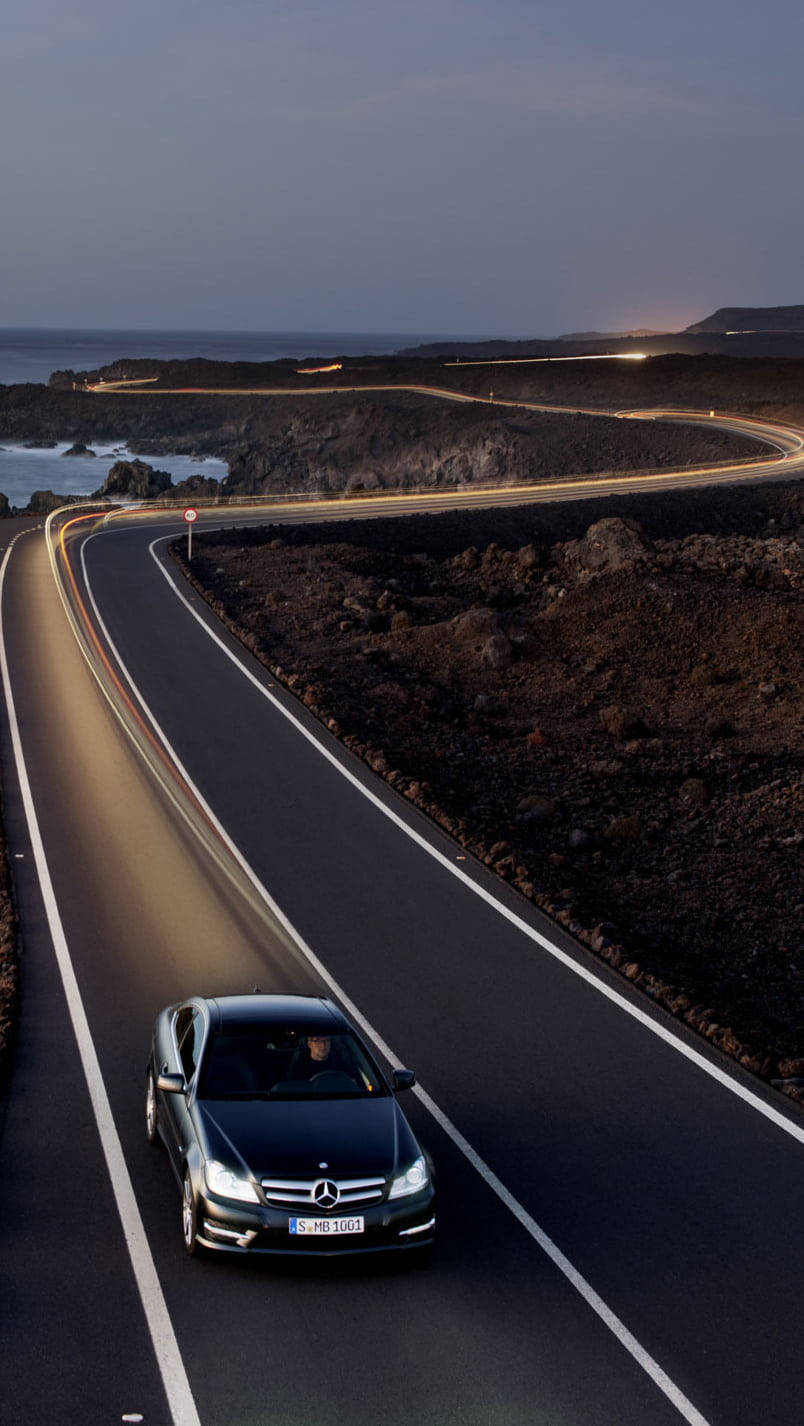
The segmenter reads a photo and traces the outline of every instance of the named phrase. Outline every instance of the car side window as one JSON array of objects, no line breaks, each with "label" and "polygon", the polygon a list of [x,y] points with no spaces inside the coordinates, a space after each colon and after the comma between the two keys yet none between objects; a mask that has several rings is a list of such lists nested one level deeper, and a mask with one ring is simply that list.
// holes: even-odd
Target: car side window
[{"label": "car side window", "polygon": [[187,1007],[178,1013],[176,1024],[176,1035],[182,1067],[186,1081],[190,1081],[198,1064],[203,1036],[203,1018],[199,1010]]}]

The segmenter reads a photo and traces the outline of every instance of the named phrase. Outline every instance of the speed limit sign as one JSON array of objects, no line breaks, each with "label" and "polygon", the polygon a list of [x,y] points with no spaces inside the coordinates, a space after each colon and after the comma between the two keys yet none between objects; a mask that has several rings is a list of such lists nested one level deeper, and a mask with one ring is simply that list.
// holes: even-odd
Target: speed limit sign
[{"label": "speed limit sign", "polygon": [[192,559],[192,532],[193,524],[198,520],[198,510],[193,507],[187,507],[183,513],[184,520],[187,524],[188,540],[188,547],[187,552],[188,562]]}]

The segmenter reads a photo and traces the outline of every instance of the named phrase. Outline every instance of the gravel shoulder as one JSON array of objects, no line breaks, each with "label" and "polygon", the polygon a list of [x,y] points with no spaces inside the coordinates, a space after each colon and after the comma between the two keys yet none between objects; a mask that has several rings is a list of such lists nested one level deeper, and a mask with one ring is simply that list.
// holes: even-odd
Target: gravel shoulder
[{"label": "gravel shoulder", "polygon": [[16,920],[10,882],[5,838],[0,837],[0,1084],[1,1088],[13,1036],[18,986],[18,973]]},{"label": "gravel shoulder", "polygon": [[[2,818],[0,814],[0,1091],[7,1071],[15,1030],[19,987],[18,930],[11,872]],[[32,522],[26,518],[10,518],[3,521],[3,547],[7,548],[11,540],[17,535],[29,530]]]},{"label": "gravel shoulder", "polygon": [[195,540],[192,579],[248,647],[338,736],[473,853],[649,995],[750,1069],[804,1104],[804,956],[800,937],[804,916],[804,742],[802,738],[804,498],[800,485],[778,484],[425,517],[223,532]]}]

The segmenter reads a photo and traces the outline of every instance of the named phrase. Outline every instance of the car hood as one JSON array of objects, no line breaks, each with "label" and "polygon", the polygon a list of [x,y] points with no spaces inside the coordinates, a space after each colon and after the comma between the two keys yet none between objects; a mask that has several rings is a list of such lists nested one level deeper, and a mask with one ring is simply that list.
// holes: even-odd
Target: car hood
[{"label": "car hood", "polygon": [[388,1176],[407,1167],[420,1151],[413,1135],[393,1096],[373,1099],[299,1101],[235,1100],[197,1101],[195,1107],[199,1140],[205,1155],[260,1177],[316,1178],[325,1170],[333,1178]]}]

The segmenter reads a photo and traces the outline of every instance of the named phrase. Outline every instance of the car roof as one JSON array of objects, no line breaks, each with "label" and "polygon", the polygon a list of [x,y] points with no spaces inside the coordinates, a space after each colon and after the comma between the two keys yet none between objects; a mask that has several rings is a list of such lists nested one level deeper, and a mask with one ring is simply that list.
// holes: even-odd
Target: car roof
[{"label": "car roof", "polygon": [[282,1024],[304,1031],[323,1029],[331,1033],[350,1029],[348,1022],[337,1007],[325,997],[254,993],[253,994],[212,998],[207,1001],[211,1013],[213,1026],[217,1029],[230,1029]]}]

